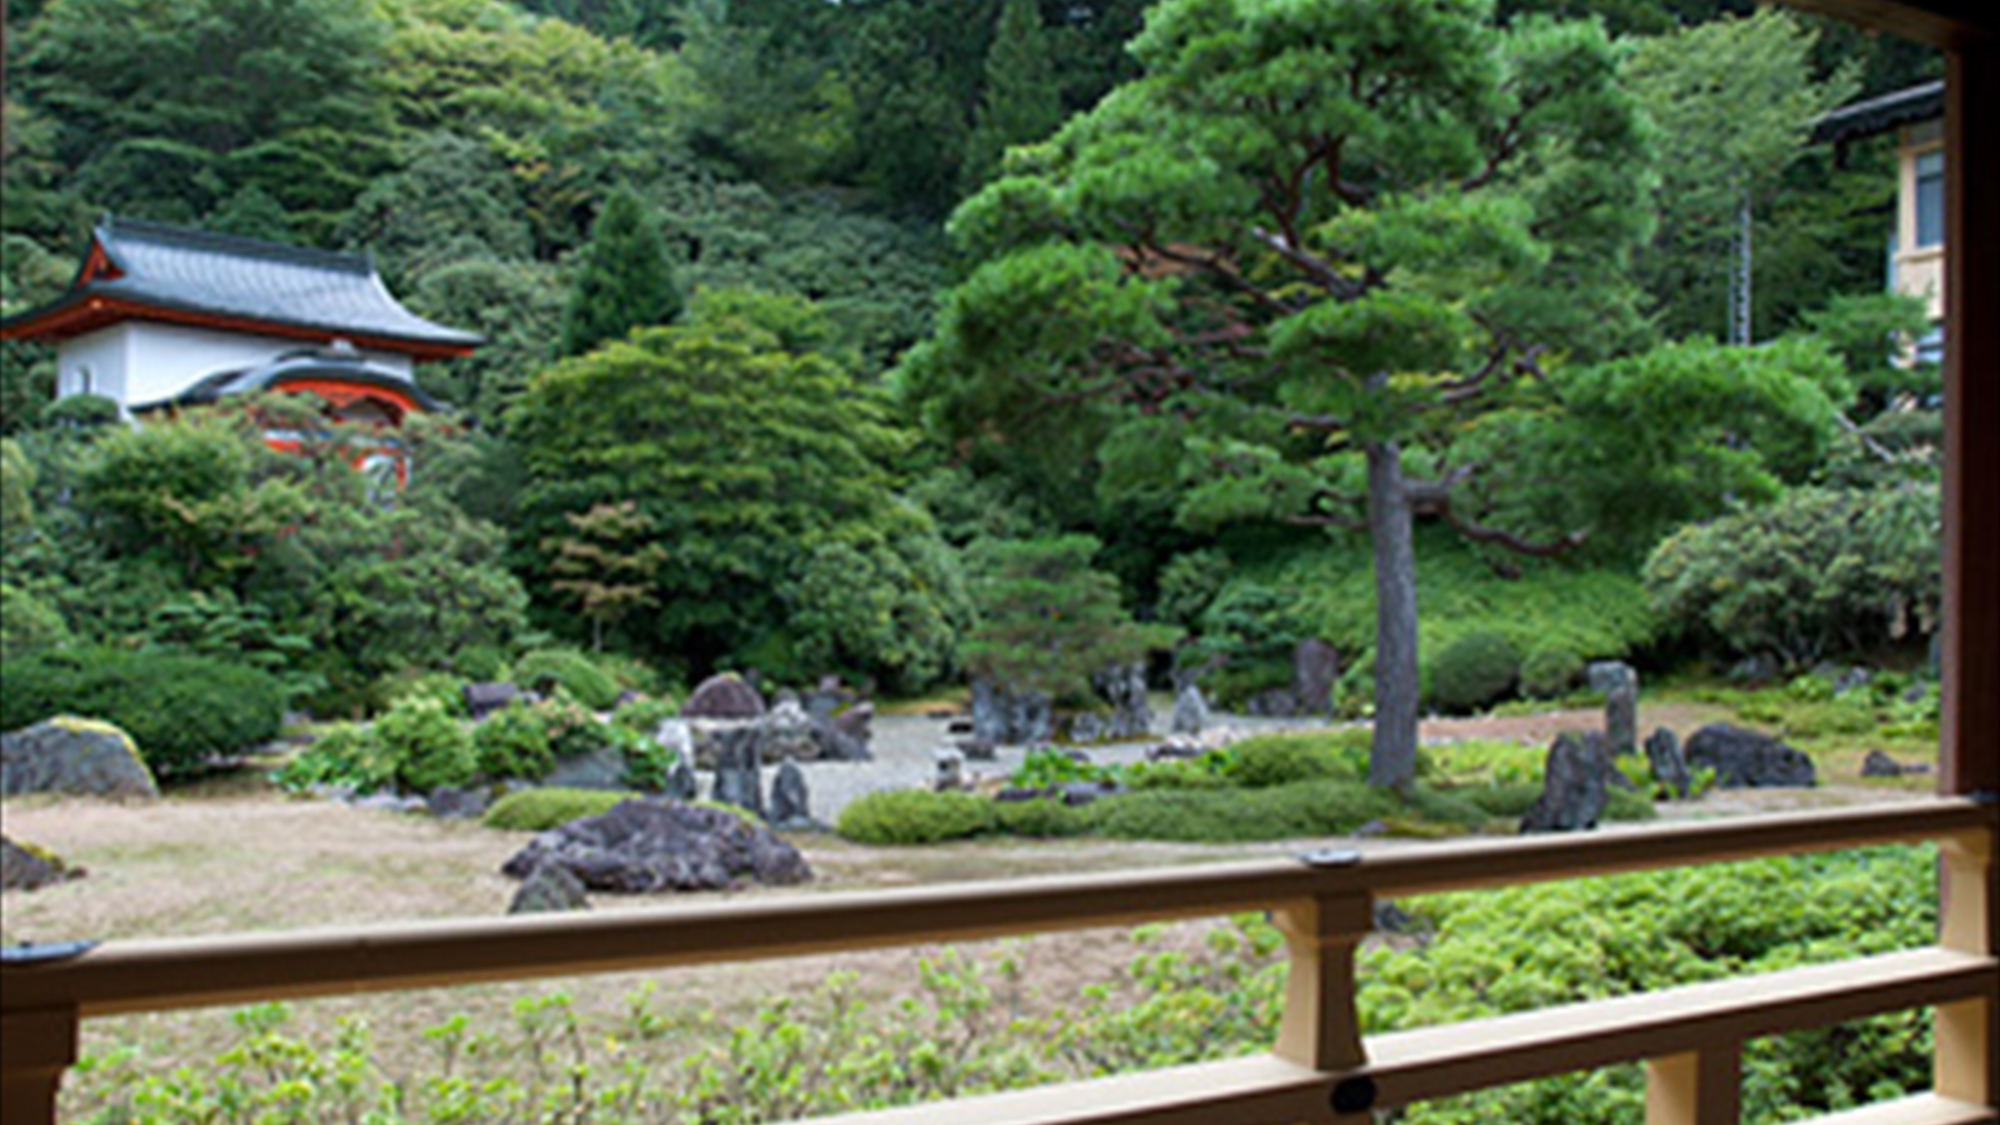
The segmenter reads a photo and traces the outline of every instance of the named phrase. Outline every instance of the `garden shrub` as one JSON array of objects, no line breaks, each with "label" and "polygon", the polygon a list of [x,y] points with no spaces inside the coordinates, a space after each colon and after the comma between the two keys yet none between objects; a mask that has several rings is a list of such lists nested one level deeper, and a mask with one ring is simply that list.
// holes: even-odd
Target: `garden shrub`
[{"label": "garden shrub", "polygon": [[1587,662],[1573,650],[1557,645],[1542,645],[1531,650],[1520,665],[1520,686],[1523,694],[1542,699],[1551,699],[1561,697],[1580,681],[1585,672]]},{"label": "garden shrub", "polygon": [[1119,775],[1124,784],[1132,790],[1218,789],[1231,787],[1232,783],[1228,774],[1233,758],[1224,756],[1221,752],[1212,751],[1197,759],[1172,759],[1134,763],[1121,770]]},{"label": "garden shrub", "polygon": [[558,688],[550,696],[532,706],[548,735],[552,751],[558,759],[574,759],[595,753],[612,745],[611,729],[585,707],[569,696],[566,690]]},{"label": "garden shrub", "polygon": [[1099,783],[1113,780],[1115,775],[1113,770],[1086,760],[1075,759],[1066,751],[1054,747],[1027,750],[1020,765],[1009,776],[1010,787],[1040,789],[1075,783]]},{"label": "garden shrub", "polygon": [[1315,780],[1359,781],[1365,776],[1371,735],[1364,729],[1323,734],[1257,736],[1235,744],[1228,779],[1246,788],[1265,788]]},{"label": "garden shrub", "polygon": [[451,715],[461,717],[467,714],[463,691],[469,681],[450,673],[430,671],[406,671],[379,678],[371,688],[370,695],[374,710],[378,712],[386,711],[407,700],[425,699],[437,702]]},{"label": "garden shrub", "polygon": [[655,792],[665,789],[670,773],[678,763],[677,755],[653,739],[649,733],[643,733],[614,725],[607,728],[611,745],[619,749],[624,765],[622,781],[633,789]]},{"label": "garden shrub", "polygon": [[61,648],[71,642],[70,630],[56,607],[43,599],[12,584],[0,582],[0,663],[9,663],[46,650]]},{"label": "garden shrub", "polygon": [[517,685],[549,695],[559,686],[579,703],[596,712],[612,709],[623,690],[616,678],[598,666],[588,655],[573,649],[556,648],[539,650],[522,655],[513,665],[513,680]]},{"label": "garden shrub", "polygon": [[1021,801],[995,802],[993,806],[999,830],[1009,835],[1032,838],[1058,838],[1078,836],[1087,832],[1089,827],[1080,809],[1072,807],[1055,797]]},{"label": "garden shrub", "polygon": [[285,702],[279,681],[262,671],[216,658],[168,653],[89,648],[45,651],[7,662],[0,699],[0,730],[16,730],[62,713],[109,722],[128,732],[154,775],[166,781],[198,772],[211,757],[228,757],[279,736]]},{"label": "garden shrub", "polygon": [[490,779],[514,778],[537,781],[554,767],[555,758],[546,726],[538,711],[517,699],[479,724],[471,731],[477,771]]},{"label": "garden shrub", "polygon": [[482,644],[472,644],[461,647],[452,653],[449,660],[452,670],[468,682],[483,683],[502,681],[508,674],[508,663],[505,653],[497,646]]},{"label": "garden shrub", "polygon": [[472,738],[438,700],[427,698],[412,698],[397,704],[377,720],[373,731],[393,769],[397,784],[408,792],[427,793],[440,787],[461,786],[472,780],[478,766]]},{"label": "garden shrub", "polygon": [[293,755],[273,776],[273,781],[286,791],[303,793],[320,786],[351,790],[356,793],[368,793],[387,788],[394,783],[394,764],[385,753],[370,727],[353,723],[334,723],[320,729],[311,745]]},{"label": "garden shrub", "polygon": [[622,801],[641,798],[640,794],[627,791],[560,788],[538,788],[512,791],[494,802],[482,816],[482,824],[489,828],[523,831],[545,831],[574,820],[603,814]]},{"label": "garden shrub", "polygon": [[972,794],[918,790],[887,790],[868,793],[844,807],[836,822],[836,832],[843,838],[870,845],[910,845],[934,843],[977,836],[993,831],[999,821],[995,802]]},{"label": "garden shrub", "polygon": [[1195,790],[1159,790],[1130,793],[1097,801],[1084,809],[1094,833],[1113,838],[1208,843],[1231,843],[1348,834],[1368,822],[1403,813],[1406,806],[1393,793],[1354,782],[1312,781],[1261,789]]},{"label": "garden shrub", "polygon": [[1863,656],[1896,642],[1911,644],[1936,629],[1941,595],[1941,557],[1938,544],[1939,498],[1935,485],[1911,485],[1871,490],[1798,489],[1767,506],[1686,528],[1659,544],[1645,565],[1643,581],[1656,609],[1668,623],[1719,657],[1769,653],[1795,668],[1840,655]]},{"label": "garden shrub", "polygon": [[1521,667],[1521,656],[1514,644],[1497,632],[1482,630],[1466,634],[1446,646],[1431,660],[1430,691],[1432,701],[1442,709],[1455,712],[1473,711],[1503,697],[1516,683]]},{"label": "garden shrub", "polygon": [[642,696],[617,707],[612,716],[613,724],[623,729],[650,736],[656,732],[662,722],[679,716],[678,706],[670,699]]}]

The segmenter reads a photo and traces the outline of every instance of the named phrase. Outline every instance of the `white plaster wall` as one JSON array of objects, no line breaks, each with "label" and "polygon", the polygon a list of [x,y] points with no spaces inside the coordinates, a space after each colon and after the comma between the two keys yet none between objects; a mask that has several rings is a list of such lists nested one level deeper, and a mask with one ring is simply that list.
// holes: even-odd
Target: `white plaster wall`
[{"label": "white plaster wall", "polygon": [[[314,341],[242,334],[174,325],[129,321],[70,340],[58,350],[59,397],[81,392],[82,386],[71,374],[87,364],[93,371],[93,390],[127,405],[149,404],[171,398],[199,380],[213,373],[258,365],[283,353],[316,346]],[[408,355],[366,350],[361,353],[370,360],[410,377],[413,363]]]}]

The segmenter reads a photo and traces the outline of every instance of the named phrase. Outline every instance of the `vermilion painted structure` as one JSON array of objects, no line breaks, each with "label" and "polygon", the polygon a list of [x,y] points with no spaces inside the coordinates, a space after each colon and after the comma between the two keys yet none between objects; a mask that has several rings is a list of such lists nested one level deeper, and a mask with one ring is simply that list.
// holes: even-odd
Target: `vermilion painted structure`
[{"label": "vermilion painted structure", "polygon": [[[63,296],[0,322],[0,338],[48,342],[57,347],[58,398],[89,393],[111,398],[128,417],[255,392],[308,394],[323,400],[329,417],[395,430],[412,413],[432,411],[439,405],[414,382],[417,363],[470,355],[483,338],[422,319],[396,302],[366,256],[333,253],[107,215],[97,226],[75,279]],[[273,446],[297,448],[296,436],[273,435]]]}]

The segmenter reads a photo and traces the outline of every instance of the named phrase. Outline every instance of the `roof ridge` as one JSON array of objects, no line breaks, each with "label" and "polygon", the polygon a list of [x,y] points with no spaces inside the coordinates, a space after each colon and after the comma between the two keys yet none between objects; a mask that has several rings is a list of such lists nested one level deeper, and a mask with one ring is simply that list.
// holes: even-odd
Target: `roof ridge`
[{"label": "roof ridge", "polygon": [[372,260],[366,255],[324,250],[142,219],[106,215],[94,233],[114,246],[121,236],[136,235],[136,240],[168,243],[188,248],[227,252],[236,256],[253,257],[331,269],[371,277],[376,275]]}]

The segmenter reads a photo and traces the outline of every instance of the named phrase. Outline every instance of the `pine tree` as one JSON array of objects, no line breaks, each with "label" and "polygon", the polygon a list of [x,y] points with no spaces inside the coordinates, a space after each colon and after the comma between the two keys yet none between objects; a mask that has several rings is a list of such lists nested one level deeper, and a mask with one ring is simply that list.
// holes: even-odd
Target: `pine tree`
[{"label": "pine tree", "polygon": [[555,554],[549,568],[557,577],[551,588],[575,599],[582,614],[592,622],[593,651],[602,652],[604,630],[640,608],[658,603],[652,577],[666,559],[666,549],[649,539],[655,525],[630,499],[617,503],[599,503],[582,513],[565,514],[573,534],[544,540],[543,548]]},{"label": "pine tree", "polygon": [[998,175],[1006,146],[1036,142],[1047,138],[1064,119],[1049,37],[1041,25],[1036,0],[1006,0],[986,61],[983,93],[962,170],[962,186],[967,195]]},{"label": "pine tree", "polygon": [[619,189],[608,200],[595,222],[570,294],[563,321],[560,349],[561,356],[581,356],[607,341],[622,338],[634,328],[671,322],[682,312],[683,298],[673,279],[659,230],[645,213],[642,204],[629,190]]}]

